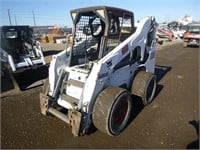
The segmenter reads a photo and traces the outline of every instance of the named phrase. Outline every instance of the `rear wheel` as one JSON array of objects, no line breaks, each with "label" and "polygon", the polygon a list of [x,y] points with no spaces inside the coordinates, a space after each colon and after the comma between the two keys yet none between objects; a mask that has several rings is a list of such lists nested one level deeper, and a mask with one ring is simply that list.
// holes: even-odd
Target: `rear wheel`
[{"label": "rear wheel", "polygon": [[132,108],[132,100],[131,96],[127,90],[122,88],[116,87],[108,87],[108,88],[102,91],[99,95],[94,105],[93,114],[93,122],[97,129],[104,133],[109,134],[107,135],[115,136],[121,133],[126,126],[129,120]]},{"label": "rear wheel", "polygon": [[153,99],[155,94],[156,88],[156,79],[155,75],[152,74],[148,72],[142,71],[140,71],[136,76],[133,81],[131,92],[134,95],[136,95],[142,98],[144,106],[145,105],[150,104]]}]

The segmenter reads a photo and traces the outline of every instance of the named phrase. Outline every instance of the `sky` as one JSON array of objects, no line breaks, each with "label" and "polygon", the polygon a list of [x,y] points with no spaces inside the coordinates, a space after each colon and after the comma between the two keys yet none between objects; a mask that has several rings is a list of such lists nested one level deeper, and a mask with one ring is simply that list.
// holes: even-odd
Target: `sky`
[{"label": "sky", "polygon": [[[129,10],[134,12],[134,16],[136,21],[140,20],[147,16],[155,16],[158,23],[164,22],[177,21],[181,17],[187,15],[192,16],[194,21],[200,21],[200,0],[0,0],[0,25],[28,25],[32,26],[35,24],[38,26],[48,25],[52,25],[72,27],[72,23],[70,14],[70,10],[84,7],[102,5],[117,7]],[[9,15],[10,14],[10,22],[9,19]],[[33,21],[35,16],[35,22]]]}]

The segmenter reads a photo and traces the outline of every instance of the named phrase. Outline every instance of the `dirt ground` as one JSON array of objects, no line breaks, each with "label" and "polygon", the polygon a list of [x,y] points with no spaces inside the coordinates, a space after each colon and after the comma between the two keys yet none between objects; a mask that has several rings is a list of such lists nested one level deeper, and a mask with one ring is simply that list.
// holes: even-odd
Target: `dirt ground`
[{"label": "dirt ground", "polygon": [[[173,41],[158,47],[156,55],[156,72],[158,84],[155,98],[151,104],[145,107],[137,100],[134,101],[133,106],[134,108],[131,120],[127,127],[119,136],[111,137],[102,133],[97,130],[92,131],[89,135],[78,137],[74,137],[69,126],[60,120],[54,117],[48,117],[44,116],[40,113],[39,100],[39,93],[41,90],[41,85],[27,90],[19,90],[18,86],[24,84],[31,84],[34,83],[26,80],[37,80],[46,78],[48,75],[48,66],[29,72],[25,72],[23,76],[15,75],[16,80],[18,84],[10,83],[13,78],[1,78],[1,85],[1,148],[4,149],[28,149],[32,148],[37,149],[52,149],[57,148],[61,149],[74,148],[114,148],[131,149],[135,148],[139,149],[148,148],[165,148],[169,149],[198,148],[199,142],[199,55],[200,48],[193,47],[183,48],[181,41]],[[59,52],[64,49],[66,45],[56,44],[43,44],[45,59],[48,63],[51,59],[51,55]]]}]

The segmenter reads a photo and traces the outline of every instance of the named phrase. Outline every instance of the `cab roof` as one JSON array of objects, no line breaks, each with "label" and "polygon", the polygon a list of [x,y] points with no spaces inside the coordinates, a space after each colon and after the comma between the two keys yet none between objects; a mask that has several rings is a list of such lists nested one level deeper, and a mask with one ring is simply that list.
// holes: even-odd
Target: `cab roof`
[{"label": "cab roof", "polygon": [[80,8],[72,10],[71,9],[71,13],[75,12],[78,13],[85,13],[89,11],[93,11],[95,12],[96,10],[103,9],[106,13],[111,11],[112,13],[118,16],[122,16],[124,13],[128,15],[132,15],[133,17],[133,12],[132,12],[128,10],[123,9],[115,7],[107,6],[95,6],[91,7]]}]

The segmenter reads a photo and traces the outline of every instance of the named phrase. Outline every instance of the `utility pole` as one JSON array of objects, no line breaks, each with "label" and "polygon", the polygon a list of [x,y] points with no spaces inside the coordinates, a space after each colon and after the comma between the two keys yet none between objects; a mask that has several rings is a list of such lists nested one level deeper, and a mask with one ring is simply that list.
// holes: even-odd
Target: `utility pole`
[{"label": "utility pole", "polygon": [[11,18],[10,14],[10,10],[8,8],[8,13],[10,25],[12,26]]},{"label": "utility pole", "polygon": [[17,25],[17,21],[16,16],[15,14],[15,25]]},{"label": "utility pole", "polygon": [[33,17],[34,25],[35,26],[36,26],[35,15],[34,16],[34,11],[32,10]]}]

